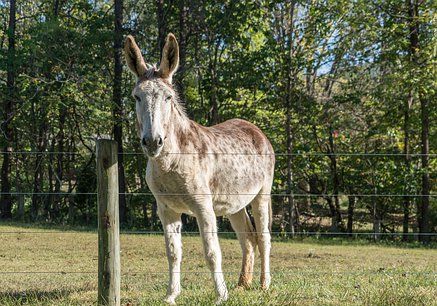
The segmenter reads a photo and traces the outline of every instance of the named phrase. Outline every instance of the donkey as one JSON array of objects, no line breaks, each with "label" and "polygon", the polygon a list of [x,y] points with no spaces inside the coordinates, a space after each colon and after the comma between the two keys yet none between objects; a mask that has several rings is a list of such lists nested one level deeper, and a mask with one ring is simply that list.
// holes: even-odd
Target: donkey
[{"label": "donkey", "polygon": [[[240,119],[234,119],[209,127],[204,127],[188,118],[172,84],[172,78],[178,67],[179,59],[179,48],[175,36],[170,33],[166,38],[159,67],[146,64],[132,35],[127,37],[124,48],[127,65],[136,77],[136,84],[132,93],[136,101],[136,123],[141,145],[148,158],[146,174],[146,181],[157,202],[158,214],[163,226],[169,267],[169,285],[165,301],[173,305],[181,290],[180,279],[182,253],[181,232],[181,214],[185,213],[196,217],[203,244],[205,258],[213,278],[217,295],[217,304],[227,300],[228,294],[222,270],[222,257],[217,232],[216,216],[227,215],[242,247],[243,260],[238,285],[247,288],[252,283],[255,249],[258,244],[261,260],[261,287],[267,290],[271,281],[269,264],[270,248],[271,201],[270,196],[274,171],[275,158],[273,149],[268,139],[255,125]],[[245,208],[251,203],[255,224],[255,230]]]}]

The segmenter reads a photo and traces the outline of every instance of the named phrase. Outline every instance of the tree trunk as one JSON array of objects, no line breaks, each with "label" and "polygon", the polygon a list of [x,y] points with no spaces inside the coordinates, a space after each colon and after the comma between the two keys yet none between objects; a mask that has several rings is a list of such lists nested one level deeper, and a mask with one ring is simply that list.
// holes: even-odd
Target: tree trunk
[{"label": "tree trunk", "polygon": [[123,129],[122,131],[123,119],[122,84],[122,65],[121,54],[123,34],[122,32],[123,12],[123,0],[115,0],[114,15],[115,15],[114,22],[115,26],[114,31],[114,68],[113,91],[113,113],[114,121],[113,132],[114,138],[118,144],[118,158],[119,180],[119,202],[120,224],[125,224],[127,220],[127,214],[126,199],[125,195],[126,189],[123,152]]},{"label": "tree trunk", "polygon": [[380,239],[381,227],[381,220],[377,207],[377,201],[375,197],[373,197],[372,200],[372,204],[373,224],[373,233],[374,233],[373,237],[375,241],[379,240]]},{"label": "tree trunk", "polygon": [[331,225],[330,231],[334,233],[339,231],[340,230],[338,220],[338,214],[335,205],[331,196],[325,197],[326,200],[329,208],[330,209]]},{"label": "tree trunk", "polygon": [[[422,187],[420,204],[418,206],[418,222],[419,234],[425,234],[429,232],[429,194],[430,190],[429,175],[429,113],[429,102],[419,87],[418,95],[421,107],[421,161],[422,183]],[[409,39],[410,47],[409,51],[410,55],[410,60],[414,67],[418,68],[419,47],[419,27],[418,4],[417,0],[407,0],[409,22]],[[425,235],[419,235],[419,240],[423,242],[429,242],[429,236]],[[404,215],[404,224],[406,221]],[[403,210],[406,211],[405,205]],[[404,199],[404,206],[406,201]],[[405,223],[404,225],[404,232],[405,230]]]},{"label": "tree trunk", "polygon": [[209,69],[211,73],[211,80],[210,101],[209,120],[209,125],[214,125],[219,123],[218,89],[217,69],[218,57],[219,50],[220,46],[219,40],[218,38],[216,43],[214,39],[210,42],[214,44],[214,54],[213,58],[209,60]]},{"label": "tree trunk", "polygon": [[37,153],[39,154],[36,154],[35,166],[33,184],[33,190],[31,208],[31,221],[37,221],[39,214],[40,208],[42,187],[43,173],[43,166],[42,164],[43,160],[43,156],[41,153]]},{"label": "tree trunk", "polygon": [[[421,157],[422,165],[422,184],[421,201],[421,205],[419,215],[419,233],[423,234],[427,234],[430,230],[429,219],[429,195],[430,191],[429,174],[429,168],[428,170],[429,161],[429,107],[427,98],[422,97],[420,98],[421,108],[421,119],[422,123],[421,140],[422,144],[421,148],[422,158]],[[419,236],[419,240],[423,242],[429,242],[430,236],[426,235]]]},{"label": "tree trunk", "polygon": [[[417,62],[418,34],[418,30],[413,23],[417,22],[414,19],[417,14],[417,8],[413,2],[415,0],[407,0],[409,20],[409,59],[412,64],[416,64]],[[409,152],[409,129],[410,121],[409,119],[410,115],[410,111],[413,101],[414,93],[412,88],[409,92],[407,100],[405,103],[404,112],[404,158],[405,168],[408,176],[409,175],[411,164],[411,158]],[[406,241],[409,239],[408,234],[409,223],[409,219],[411,200],[409,196],[404,196],[403,201],[404,216],[403,217],[403,240]],[[404,194],[410,194],[409,181],[409,177],[406,177],[406,185],[404,189]],[[419,230],[420,228],[420,210],[418,213]]]},{"label": "tree trunk", "polygon": [[285,40],[287,50],[285,63],[287,68],[286,73],[286,78],[287,80],[285,97],[286,119],[286,128],[285,126],[286,133],[287,167],[287,180],[288,216],[289,218],[288,223],[289,231],[294,235],[297,223],[295,201],[293,189],[294,188],[293,175],[293,170],[292,166],[293,162],[293,139],[292,116],[292,104],[293,88],[296,79],[296,75],[292,74],[292,67],[293,47],[292,49],[294,14],[294,3],[290,3],[289,12],[290,19],[289,21],[287,37]]},{"label": "tree trunk", "polygon": [[53,10],[54,16],[58,16],[59,15],[60,5],[60,0],[55,0],[54,3]]},{"label": "tree trunk", "polygon": [[23,222],[24,222],[25,212],[25,197],[23,194],[19,194],[17,200],[17,220]]},{"label": "tree trunk", "polygon": [[55,146],[55,140],[52,140],[52,144],[51,144],[49,149],[51,153],[49,154],[48,169],[48,181],[49,185],[48,194],[45,200],[45,203],[44,214],[47,221],[53,221],[52,208],[54,196],[54,189],[53,178],[54,174],[53,169],[54,154],[53,154]]},{"label": "tree trunk", "polygon": [[58,146],[57,145],[56,166],[56,172],[54,192],[53,214],[55,219],[60,219],[60,211],[62,198],[59,194],[61,190],[63,178],[63,164],[64,156],[62,153],[64,150],[64,136],[65,138],[64,127],[65,123],[67,114],[67,108],[62,103],[59,107],[59,130],[57,138],[57,142]]},{"label": "tree trunk", "polygon": [[355,205],[356,201],[356,197],[352,195],[348,197],[348,205],[347,224],[347,233],[350,235],[348,236],[352,236],[353,230],[353,222]]},{"label": "tree trunk", "polygon": [[210,125],[214,125],[218,123],[219,121],[218,103],[217,90],[216,69],[216,67],[214,63],[211,67],[212,81],[211,85],[210,100],[210,114],[209,123]]},{"label": "tree trunk", "polygon": [[179,45],[179,66],[178,71],[176,75],[177,79],[176,83],[180,100],[184,102],[187,113],[190,114],[189,106],[188,102],[185,97],[185,92],[184,81],[186,69],[186,61],[188,32],[187,28],[188,12],[189,8],[186,4],[186,0],[179,0],[179,37],[178,41]]},{"label": "tree trunk", "polygon": [[157,221],[158,221],[157,208],[157,204],[155,199],[152,204],[151,215],[151,219],[152,229],[156,229]]},{"label": "tree trunk", "polygon": [[15,36],[16,14],[16,4],[15,0],[10,0],[8,33],[8,51],[7,74],[7,95],[4,100],[3,121],[1,124],[1,128],[4,134],[4,142],[2,147],[3,151],[3,161],[1,169],[1,184],[0,207],[0,218],[4,219],[8,219],[12,218],[12,199],[10,194],[11,190],[10,177],[10,165],[13,137],[13,130],[10,123],[12,119],[14,106],[15,84]]},{"label": "tree trunk", "polygon": [[293,236],[295,232],[296,220],[296,216],[295,201],[293,187],[293,170],[292,166],[293,162],[293,158],[292,154],[293,150],[293,143],[291,121],[292,121],[291,106],[291,80],[289,80],[288,85],[286,101],[286,137],[287,159],[287,188],[288,210],[288,230]]},{"label": "tree trunk", "polygon": [[214,84],[211,91],[211,97],[210,101],[211,105],[210,112],[210,117],[209,119],[210,125],[214,125],[218,123],[219,121],[218,107],[217,96],[217,92],[216,87]]},{"label": "tree trunk", "polygon": [[39,116],[38,135],[36,142],[36,151],[38,152],[36,155],[34,171],[33,187],[33,191],[31,209],[31,220],[36,222],[39,217],[40,209],[40,205],[42,201],[43,182],[44,172],[44,154],[41,152],[45,152],[47,147],[47,136],[48,132],[47,115],[47,107],[46,103],[42,103],[42,99],[38,99],[40,109],[39,110]]},{"label": "tree trunk", "polygon": [[[429,232],[429,195],[430,191],[429,174],[429,102],[419,87],[419,97],[421,108],[421,154],[422,152],[421,161],[422,183],[421,200],[418,213],[418,226],[420,234],[425,234]],[[410,51],[411,59],[415,67],[419,66],[418,59],[419,55],[418,52],[420,47],[419,44],[419,27],[418,4],[417,0],[408,0],[409,33]],[[429,242],[429,235],[420,235],[419,240],[423,242]]]},{"label": "tree trunk", "polygon": [[[405,184],[404,189],[404,194],[406,195],[411,192],[410,183],[410,177],[411,161],[409,145],[409,141],[410,135],[409,136],[410,120],[410,111],[413,100],[413,93],[411,89],[405,102],[404,111],[404,151],[403,149],[404,156],[405,172],[406,172],[404,180]],[[408,234],[409,230],[410,209],[411,201],[409,196],[403,196],[403,241],[409,240]]]},{"label": "tree trunk", "polygon": [[328,156],[330,160],[330,165],[332,181],[333,185],[334,211],[335,215],[334,222],[336,222],[335,227],[338,230],[343,230],[342,218],[340,209],[339,198],[339,193],[340,181],[337,166],[337,160],[335,152],[335,146],[333,136],[333,132],[332,125],[329,125],[329,147]]},{"label": "tree trunk", "polygon": [[[75,154],[72,154],[67,156],[66,155],[67,159],[65,165],[65,173],[69,175],[67,175],[68,189],[67,191],[68,195],[67,199],[68,211],[68,215],[67,219],[69,224],[74,224],[75,220],[75,203],[74,196],[70,195],[73,189],[73,179],[77,179],[76,177],[71,174],[71,169],[74,167],[75,163],[75,158],[76,160]],[[74,151],[72,144],[74,141],[72,134],[70,137],[70,141],[67,142],[67,150],[70,151]]]},{"label": "tree trunk", "polygon": [[167,26],[166,17],[164,9],[164,0],[156,0],[157,15],[158,29],[157,46],[158,50],[157,54],[160,54],[159,58],[160,60],[162,56],[162,52],[164,45],[167,32]]}]

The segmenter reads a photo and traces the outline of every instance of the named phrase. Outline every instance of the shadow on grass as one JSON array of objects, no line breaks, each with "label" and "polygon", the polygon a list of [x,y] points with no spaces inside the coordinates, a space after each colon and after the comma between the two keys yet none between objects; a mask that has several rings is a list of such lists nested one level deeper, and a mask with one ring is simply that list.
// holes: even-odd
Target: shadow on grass
[{"label": "shadow on grass", "polygon": [[3,305],[24,305],[28,304],[35,305],[39,305],[45,302],[57,302],[61,300],[64,300],[70,296],[70,294],[89,290],[88,288],[74,288],[70,289],[65,289],[43,290],[30,290],[18,291],[0,292],[0,303]]},{"label": "shadow on grass", "polygon": [[97,227],[93,226],[85,226],[67,225],[63,225],[48,223],[29,223],[9,221],[0,221],[0,226],[15,228],[14,232],[18,228],[23,231],[40,230],[58,231],[73,232],[82,232],[97,233]]}]

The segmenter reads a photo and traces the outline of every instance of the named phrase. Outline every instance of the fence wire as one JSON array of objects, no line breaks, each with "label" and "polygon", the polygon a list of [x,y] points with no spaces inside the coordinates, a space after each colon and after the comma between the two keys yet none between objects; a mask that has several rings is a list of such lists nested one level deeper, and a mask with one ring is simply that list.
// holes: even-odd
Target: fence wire
[{"label": "fence wire", "polygon": [[[335,196],[339,197],[343,196],[350,197],[437,197],[437,194],[426,194],[428,195],[420,194],[317,194],[305,193],[301,194],[297,193],[289,194],[291,193],[194,193],[164,193],[154,194],[150,192],[126,192],[124,193],[119,193],[119,195],[128,195],[169,196],[254,196],[259,195],[263,196],[284,197],[335,197]],[[13,195],[61,195],[65,196],[86,195],[97,195],[97,192],[70,192],[72,193],[64,192],[0,192],[0,195],[4,194]]]},{"label": "fence wire", "polygon": [[[299,270],[295,271],[270,271],[270,275],[342,275],[372,275],[376,274],[389,275],[422,275],[437,276],[437,272],[429,271],[390,271],[383,269],[378,269],[376,270],[354,271],[303,271]],[[98,271],[0,271],[0,274],[98,274]],[[220,272],[202,271],[197,271],[190,270],[186,271],[175,272],[173,273],[188,274],[194,274],[199,275],[203,274],[220,273],[232,275],[233,274],[240,274],[242,271],[224,271]],[[169,271],[130,271],[128,272],[124,272],[120,275],[167,275]],[[262,273],[259,271],[247,272],[256,275]]]},{"label": "fence wire", "polygon": [[[410,232],[406,233],[398,232],[354,232],[350,233],[346,232],[328,232],[306,231],[298,231],[294,232],[286,231],[257,232],[233,231],[207,231],[202,233],[232,236],[239,234],[269,234],[282,237],[299,236],[351,236],[359,237],[360,236],[384,237],[397,236],[428,236],[432,237],[437,236],[437,233],[428,232],[430,233]],[[0,231],[0,235],[5,234],[41,234],[45,235],[50,234],[73,234],[84,233],[97,234],[97,231],[70,231]],[[193,235],[200,235],[202,232],[196,231],[166,232],[164,231],[140,231],[120,231],[120,235],[164,235],[165,233],[170,234]]]},{"label": "fence wire", "polygon": [[[407,154],[403,153],[392,153],[374,152],[376,153],[358,152],[357,153],[351,152],[325,153],[317,152],[302,152],[286,153],[282,152],[276,153],[259,153],[237,152],[168,152],[164,154],[177,155],[205,155],[203,154],[212,155],[244,155],[269,156],[273,155],[278,156],[322,156],[320,157],[329,156],[368,156],[370,157],[375,156],[379,157],[383,156],[392,157],[403,157],[407,156],[412,157],[416,157],[427,156],[433,158],[437,157],[437,153],[431,153],[427,154],[421,153],[411,153]],[[94,152],[86,154],[78,152],[70,152],[66,151],[62,152],[48,151],[0,151],[0,154],[11,154],[48,155],[85,155],[94,154]],[[117,155],[138,155],[143,156],[146,154],[142,152],[122,152]]]}]

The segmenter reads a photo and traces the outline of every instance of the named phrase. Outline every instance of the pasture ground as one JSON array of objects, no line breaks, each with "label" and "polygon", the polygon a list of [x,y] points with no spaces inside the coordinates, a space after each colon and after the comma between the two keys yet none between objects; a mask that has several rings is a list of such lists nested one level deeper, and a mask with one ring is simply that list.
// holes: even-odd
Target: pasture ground
[{"label": "pasture ground", "polygon": [[[241,290],[236,288],[241,259],[240,248],[237,239],[221,237],[220,241],[223,253],[223,267],[231,299],[224,305],[437,305],[437,249],[418,247],[411,245],[391,245],[375,244],[364,241],[306,239],[283,242],[275,241],[272,246],[272,287],[267,293],[260,290],[257,274],[252,290]],[[95,305],[97,281],[97,233],[89,231],[34,228],[13,224],[0,224],[0,305]],[[161,301],[165,294],[168,277],[163,235],[123,234],[121,238],[122,280],[122,305],[163,305]],[[213,283],[203,258],[200,236],[183,236],[182,293],[177,301],[179,305],[212,305],[214,300]],[[259,271],[259,258],[257,258],[255,271]]]}]

